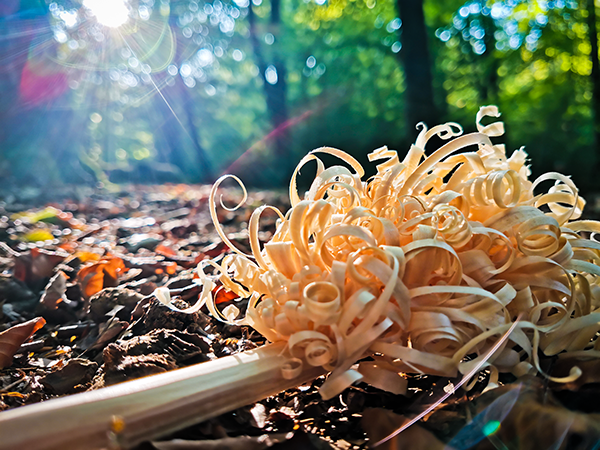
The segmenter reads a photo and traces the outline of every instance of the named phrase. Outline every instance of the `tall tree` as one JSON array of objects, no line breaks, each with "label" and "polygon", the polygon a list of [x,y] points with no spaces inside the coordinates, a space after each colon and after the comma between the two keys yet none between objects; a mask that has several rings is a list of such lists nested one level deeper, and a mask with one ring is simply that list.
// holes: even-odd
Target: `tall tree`
[{"label": "tall tree", "polygon": [[591,70],[592,96],[591,104],[592,104],[594,127],[594,140],[596,156],[596,166],[600,169],[600,70],[596,14],[595,0],[587,0],[588,26],[588,32],[591,50],[590,55],[592,66]]},{"label": "tall tree", "polygon": [[433,82],[431,67],[431,60],[427,42],[427,29],[423,9],[423,0],[397,0],[398,13],[402,21],[402,48],[398,54],[404,68],[406,87],[406,95],[405,93],[407,129],[412,131],[418,122],[423,121],[429,126],[433,126],[439,123],[439,116],[438,109],[434,101]]},{"label": "tall tree", "polygon": [[278,49],[282,26],[281,13],[281,0],[271,0],[270,6],[269,31],[273,40],[270,45],[276,46],[271,61],[268,61],[260,41],[257,30],[256,15],[252,2],[250,2],[248,11],[249,31],[253,49],[263,82],[267,107],[272,129],[271,135],[277,161],[285,165],[287,150],[289,146],[289,132],[286,125],[288,119],[287,98],[286,68],[282,57]]},{"label": "tall tree", "polygon": [[[200,131],[197,125],[193,107],[186,88],[182,79],[179,77],[176,83],[178,90],[178,94],[180,97],[180,103],[183,109],[187,126],[187,133],[192,143],[196,153],[197,161],[201,167],[200,171],[202,182],[210,182],[214,181],[214,172],[206,151],[200,141]],[[185,130],[185,126],[182,123],[181,125]]]}]

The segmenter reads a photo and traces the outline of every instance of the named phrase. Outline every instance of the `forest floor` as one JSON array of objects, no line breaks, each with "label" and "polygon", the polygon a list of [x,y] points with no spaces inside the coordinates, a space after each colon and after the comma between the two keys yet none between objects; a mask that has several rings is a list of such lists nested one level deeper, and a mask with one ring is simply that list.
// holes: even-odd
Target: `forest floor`
[{"label": "forest floor", "polygon": [[[250,328],[226,325],[212,318],[205,308],[191,315],[174,312],[150,295],[160,285],[178,291],[177,302],[184,306],[195,303],[200,291],[193,281],[195,266],[203,259],[219,260],[227,251],[214,229],[208,210],[209,186],[174,185],[170,186],[129,186],[112,193],[76,188],[51,193],[33,187],[0,194],[0,332],[37,317],[44,317],[45,325],[6,358],[0,369],[0,411],[7,410],[219,358],[263,345],[266,340]],[[137,447],[163,449],[360,449],[383,438],[453,389],[458,380],[427,376],[408,376],[408,396],[395,395],[359,383],[331,400],[323,401],[317,391],[324,377],[256,403]],[[595,448],[600,439],[600,371],[594,368],[596,375],[564,387],[533,377],[503,386],[482,394],[488,374],[482,371],[479,382],[470,392],[458,389],[431,414],[379,448],[441,449],[447,444],[452,448]],[[285,192],[252,191],[244,207],[232,212],[219,207],[219,219],[230,239],[244,251],[249,251],[245,230],[253,208],[267,203],[286,210],[289,206]],[[275,229],[275,215],[265,214],[261,222],[260,240],[267,241]],[[234,303],[243,313],[245,301],[221,293],[217,299],[219,309]],[[238,189],[222,189],[224,205],[235,206],[242,197]],[[555,359],[546,359],[545,365],[554,365]],[[489,423],[499,425],[490,431]]]}]

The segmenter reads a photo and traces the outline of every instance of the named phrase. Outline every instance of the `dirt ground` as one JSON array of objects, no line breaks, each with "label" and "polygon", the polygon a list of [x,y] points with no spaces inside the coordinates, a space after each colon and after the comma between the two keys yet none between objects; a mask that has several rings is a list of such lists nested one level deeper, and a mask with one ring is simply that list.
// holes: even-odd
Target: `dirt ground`
[{"label": "dirt ground", "polygon": [[[193,281],[195,266],[204,259],[220,260],[227,251],[213,228],[208,209],[209,186],[174,185],[170,186],[128,186],[116,191],[75,188],[52,193],[34,188],[0,192],[0,340],[0,411],[6,410],[215,359],[263,345],[266,340],[251,328],[225,325],[211,317],[205,308],[193,314],[176,313],[151,296],[156,287],[169,286],[182,308],[195,303],[201,290]],[[324,402],[317,391],[324,378],[188,428],[158,441],[143,443],[139,448],[174,449],[339,449],[364,448],[390,434],[448,392],[459,380],[408,374],[408,396],[394,395],[360,383],[332,399]],[[487,374],[480,373],[481,383],[468,393],[459,389],[434,411],[380,448],[518,448],[599,448],[600,432],[600,366],[589,367],[589,376],[574,385],[556,386],[540,378],[502,379],[503,387],[481,394]],[[219,219],[230,239],[243,250],[249,250],[245,231],[252,209],[266,203],[287,210],[289,204],[284,192],[252,191],[245,206],[233,212],[219,208]],[[37,332],[20,340],[9,333],[12,328],[31,319]],[[275,215],[265,214],[261,222],[260,240],[267,241],[275,230]],[[217,302],[219,309],[234,303],[243,313],[246,301],[220,292]],[[239,189],[223,189],[223,204],[234,207],[242,197]],[[547,358],[543,364],[554,366],[557,360]],[[498,422],[498,428],[491,430],[489,424]]]}]

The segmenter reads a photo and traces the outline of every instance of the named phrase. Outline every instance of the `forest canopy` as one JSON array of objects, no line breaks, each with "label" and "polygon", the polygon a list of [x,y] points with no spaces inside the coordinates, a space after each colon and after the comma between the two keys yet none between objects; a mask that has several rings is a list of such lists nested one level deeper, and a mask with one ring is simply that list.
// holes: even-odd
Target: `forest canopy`
[{"label": "forest canopy", "polygon": [[0,5],[0,177],[8,182],[41,186],[64,183],[210,182],[223,173],[239,173],[249,185],[278,186],[286,182],[295,163],[308,151],[324,145],[341,148],[364,162],[368,152],[385,145],[404,154],[415,139],[419,120],[430,126],[450,120],[475,129],[471,119],[481,105],[498,104],[507,128],[507,149],[525,148],[533,162],[533,174],[554,171],[570,174],[584,193],[598,191],[594,178],[599,165],[600,82],[596,9],[593,0],[546,1],[318,0],[4,0]]}]

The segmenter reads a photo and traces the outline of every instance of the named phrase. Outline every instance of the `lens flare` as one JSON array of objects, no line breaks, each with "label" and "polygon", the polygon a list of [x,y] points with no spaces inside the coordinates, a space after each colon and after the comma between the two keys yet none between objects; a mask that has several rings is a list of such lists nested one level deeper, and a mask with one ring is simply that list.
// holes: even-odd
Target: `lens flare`
[{"label": "lens flare", "polygon": [[500,427],[501,423],[497,420],[493,420],[488,422],[482,427],[482,433],[486,436],[490,436],[494,434]]},{"label": "lens flare", "polygon": [[129,10],[126,3],[126,0],[84,0],[83,5],[95,16],[98,23],[108,27],[115,28],[124,24],[129,19]]}]

